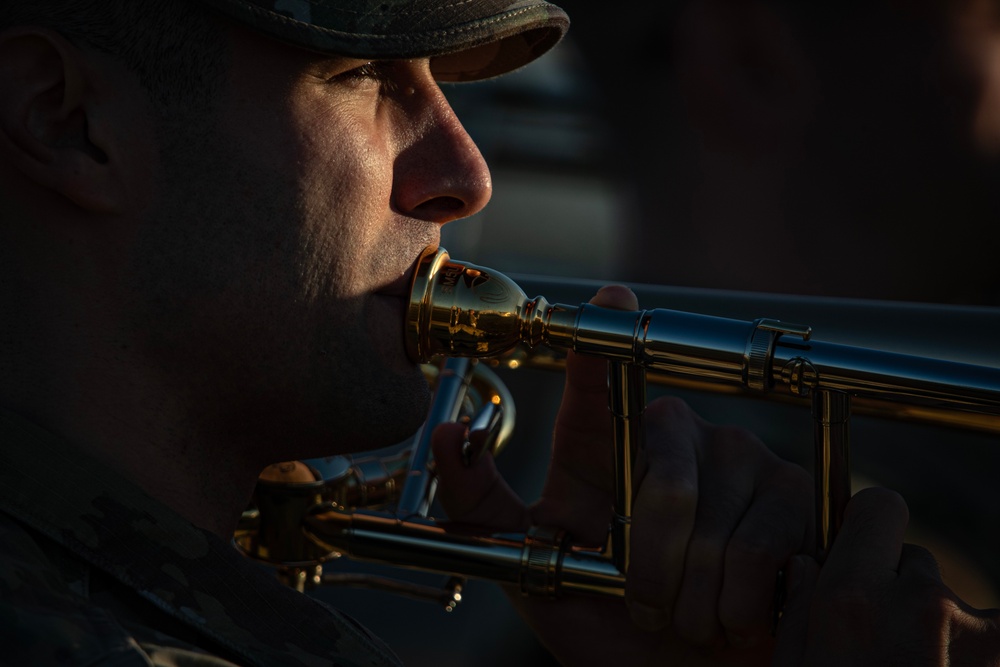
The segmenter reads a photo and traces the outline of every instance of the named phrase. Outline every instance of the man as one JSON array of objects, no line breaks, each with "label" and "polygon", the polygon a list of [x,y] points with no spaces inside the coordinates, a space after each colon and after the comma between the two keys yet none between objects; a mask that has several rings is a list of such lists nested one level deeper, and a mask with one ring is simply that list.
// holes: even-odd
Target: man
[{"label": "man", "polygon": [[[207,665],[394,664],[392,652],[350,619],[280,586],[234,552],[229,539],[261,469],[271,462],[373,448],[398,441],[420,424],[428,397],[422,377],[404,352],[401,325],[409,272],[420,250],[438,242],[439,226],[480,210],[490,197],[489,171],[438,89],[437,80],[470,80],[499,74],[529,62],[555,43],[568,24],[561,10],[541,2],[313,2],[245,0],[23,0],[0,9],[0,297],[4,314],[0,344],[0,560],[0,664],[202,664]],[[743,432],[706,425],[677,401],[661,401],[648,408],[648,444],[639,466],[627,600],[517,601],[540,636],[563,661],[582,665],[604,660],[755,663],[769,660],[774,573],[811,544],[809,480]],[[529,509],[506,492],[488,458],[466,470],[455,463],[462,427],[442,427],[436,443],[447,500],[456,516],[494,526],[557,525],[584,541],[601,542],[608,522],[608,434],[602,361],[572,359],[545,496]],[[607,307],[637,307],[629,291],[610,287],[594,299]]]}]

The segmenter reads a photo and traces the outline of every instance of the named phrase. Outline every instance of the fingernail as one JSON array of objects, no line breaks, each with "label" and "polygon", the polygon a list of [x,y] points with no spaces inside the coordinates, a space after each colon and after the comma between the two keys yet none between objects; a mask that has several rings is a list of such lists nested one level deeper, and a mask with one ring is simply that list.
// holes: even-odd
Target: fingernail
[{"label": "fingernail", "polygon": [[667,626],[671,620],[668,612],[663,609],[650,606],[642,603],[633,602],[629,604],[629,608],[633,622],[641,628],[648,631],[654,631],[659,630]]}]

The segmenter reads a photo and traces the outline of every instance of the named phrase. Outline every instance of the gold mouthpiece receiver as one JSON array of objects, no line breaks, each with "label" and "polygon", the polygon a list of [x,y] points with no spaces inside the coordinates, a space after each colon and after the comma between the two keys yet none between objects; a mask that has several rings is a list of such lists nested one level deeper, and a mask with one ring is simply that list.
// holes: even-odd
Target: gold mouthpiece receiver
[{"label": "gold mouthpiece receiver", "polygon": [[561,327],[552,325],[568,318],[568,325],[574,324],[576,308],[552,307],[541,297],[531,299],[509,278],[491,269],[453,260],[445,249],[431,247],[424,251],[417,263],[412,286],[406,326],[407,353],[415,362],[424,363],[436,355],[464,357],[491,357],[508,351],[521,342],[535,345],[546,340]]},{"label": "gold mouthpiece receiver", "polygon": [[585,304],[575,305],[551,304],[543,297],[530,298],[508,277],[492,269],[453,260],[443,248],[428,248],[419,259],[415,270],[406,325],[406,342],[408,354],[415,362],[425,363],[435,356],[484,358],[498,356],[511,350],[520,343],[532,348],[541,344],[556,349],[569,349],[625,362],[637,362],[637,337],[641,332],[645,311],[618,311]]}]

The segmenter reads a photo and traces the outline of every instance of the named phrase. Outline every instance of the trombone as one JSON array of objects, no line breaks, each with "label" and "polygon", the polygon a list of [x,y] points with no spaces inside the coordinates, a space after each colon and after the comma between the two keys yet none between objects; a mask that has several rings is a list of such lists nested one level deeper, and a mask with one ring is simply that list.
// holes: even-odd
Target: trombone
[{"label": "trombone", "polygon": [[[374,474],[358,473],[367,466],[340,462],[341,471],[332,476],[310,466],[304,481],[282,472],[258,485],[256,515],[245,516],[236,541],[249,555],[278,565],[294,575],[297,588],[334,582],[314,564],[339,555],[452,574],[444,592],[399,591],[441,600],[449,610],[459,601],[464,577],[484,579],[514,586],[527,595],[557,596],[569,592],[622,596],[628,561],[628,534],[631,510],[631,465],[641,444],[641,418],[647,379],[688,388],[744,394],[810,404],[814,423],[817,533],[820,558],[830,548],[850,493],[850,416],[852,412],[910,418],[1000,434],[1000,370],[993,359],[966,363],[814,340],[811,327],[764,318],[736,319],[675,310],[615,311],[584,305],[552,304],[542,297],[529,300],[516,282],[490,269],[452,260],[443,249],[428,249],[418,261],[406,321],[408,353],[419,362],[446,356],[430,420],[412,448]],[[599,550],[572,544],[561,531],[537,526],[522,534],[487,534],[428,518],[435,483],[428,463],[429,432],[437,422],[453,420],[476,393],[481,406],[513,406],[493,377],[484,382],[490,389],[469,390],[490,371],[475,358],[509,366],[560,367],[560,351],[571,349],[609,359],[609,403],[615,424],[616,492],[608,543]],[[381,495],[385,506],[396,501],[396,511],[375,511],[342,490],[360,487],[394,489]],[[260,526],[281,524],[278,541]],[[275,505],[283,507],[281,522],[269,519]],[[491,445],[501,447],[510,429]],[[368,581],[362,585],[395,586]]]}]

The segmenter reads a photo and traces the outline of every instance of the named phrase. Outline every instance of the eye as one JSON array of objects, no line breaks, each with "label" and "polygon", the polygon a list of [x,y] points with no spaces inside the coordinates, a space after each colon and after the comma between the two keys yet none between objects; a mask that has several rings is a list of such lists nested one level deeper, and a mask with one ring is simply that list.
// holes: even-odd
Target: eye
[{"label": "eye", "polygon": [[385,92],[393,90],[396,86],[392,74],[392,61],[371,61],[340,73],[328,80],[332,83],[341,83],[360,86],[370,83],[377,84]]}]

